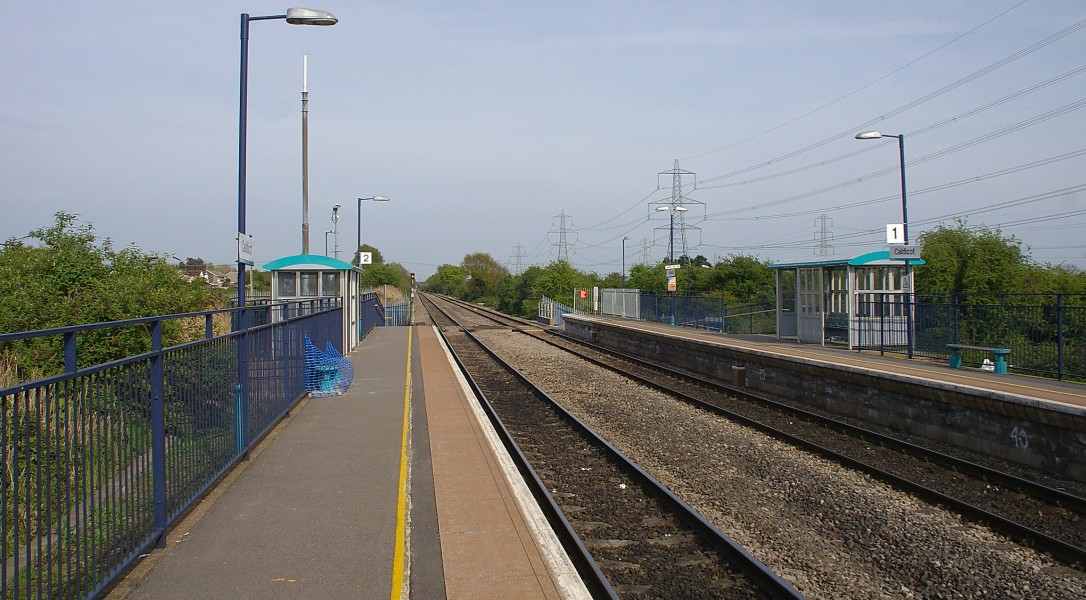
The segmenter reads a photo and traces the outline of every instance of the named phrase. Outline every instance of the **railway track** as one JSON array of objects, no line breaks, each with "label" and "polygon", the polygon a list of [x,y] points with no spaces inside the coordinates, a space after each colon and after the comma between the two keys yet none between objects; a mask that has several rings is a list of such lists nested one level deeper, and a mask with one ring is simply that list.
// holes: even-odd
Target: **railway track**
[{"label": "railway track", "polygon": [[[532,324],[502,316],[486,316],[477,308],[468,308],[472,326],[495,347],[529,336],[508,333],[512,328],[562,348],[562,355],[576,354],[581,362],[588,360],[672,397],[698,407],[697,411],[739,423],[818,454],[848,468],[889,483],[935,506],[948,507],[971,520],[981,521],[1022,544],[1043,550],[1065,562],[1065,566],[1051,565],[1040,568],[1064,580],[1033,585],[1052,585],[1051,597],[1077,597],[1078,591],[1069,594],[1064,588],[1080,590],[1083,574],[1081,570],[1082,502],[1077,496],[937,453],[821,416],[799,412],[794,408],[694,378],[601,349],[588,349],[579,341],[562,340]],[[666,431],[640,430],[632,434],[608,433],[608,437],[627,434],[637,438],[660,436],[656,446],[676,445],[682,451],[644,450],[649,459],[637,458],[643,464],[657,462],[654,473],[688,472],[666,484],[698,500],[690,502],[704,514],[729,513],[734,509],[720,506],[719,491],[706,489],[701,479],[711,480],[718,475],[711,470],[685,462],[704,449],[692,449],[683,436],[706,438],[717,435],[717,430],[703,428],[699,434],[682,433],[710,419],[692,414],[669,436],[662,422],[656,426]],[[928,542],[916,542],[919,548],[878,548],[878,542],[852,541],[847,535],[879,535],[878,527],[895,528],[897,524],[876,522],[857,515],[833,518],[831,538],[841,529],[842,542],[861,552],[866,544],[873,560],[914,572],[917,578],[930,579],[929,570],[942,571],[956,561],[955,570],[966,564],[952,547],[950,557],[939,558],[935,547],[944,543],[937,529],[929,533]],[[968,567],[989,582],[974,584],[980,589],[1003,577],[1020,577],[1012,563],[1030,552],[1019,547],[1018,552],[989,539],[976,547],[993,543],[1010,554],[997,560],[988,555],[975,558],[984,564]],[[815,581],[825,575],[818,570],[831,568],[826,565],[775,565],[767,559],[767,563],[789,576],[789,580],[804,583],[825,597],[848,597],[824,592],[835,584]],[[784,491],[765,490],[783,500],[809,504],[811,499],[792,497],[822,493],[825,485],[805,493],[803,480],[784,482]],[[540,350],[527,350],[518,365],[537,381],[548,378],[547,373],[530,374],[534,364],[550,363]],[[561,369],[565,375],[551,393],[578,378],[570,361],[567,366],[566,359],[554,359],[551,369]],[[885,582],[873,581],[878,593],[891,597],[910,597],[911,587],[902,584],[898,590]],[[968,575],[934,574],[953,582],[954,588],[974,585]],[[559,400],[571,407],[582,403],[576,391]],[[825,519],[829,511],[824,511],[819,500],[812,508],[816,519]],[[610,410],[606,401],[592,409],[587,402],[577,412]],[[858,532],[846,532],[852,525],[838,520],[852,519],[863,523]],[[629,404],[626,412],[639,411],[646,401],[641,398]],[[905,530],[912,527],[915,516],[903,515]],[[604,430],[624,415],[603,420]],[[604,379],[586,369],[584,379]],[[964,528],[952,523],[945,526],[956,531]],[[934,546],[925,554],[924,543]],[[613,431],[622,431],[625,426],[615,426]],[[886,512],[895,512],[898,507],[888,507]],[[793,561],[813,563],[808,558]],[[849,560],[864,561],[863,555]],[[909,537],[910,532],[892,534]],[[726,480],[715,485],[730,485]],[[731,495],[742,496],[742,490]],[[932,510],[919,508],[925,514]]]},{"label": "railway track", "polygon": [[629,598],[799,598],[803,596],[628,459],[482,345],[459,321],[427,300],[428,310],[435,323],[444,326],[443,334],[464,370],[474,374],[470,378],[513,456],[521,458],[521,469],[544,507],[550,506],[552,524],[565,531],[567,551],[582,556],[582,572],[596,595]]},{"label": "railway track", "polygon": [[[983,522],[1015,540],[1048,553],[1072,565],[1086,566],[1086,498],[1062,489],[902,440],[893,436],[717,382],[712,382],[645,360],[571,338],[557,331],[526,333],[601,366],[681,398],[697,406],[757,428],[796,445],[865,472],[931,501],[951,507],[966,517]],[[490,313],[489,318],[512,325],[525,325],[504,315]]]}]

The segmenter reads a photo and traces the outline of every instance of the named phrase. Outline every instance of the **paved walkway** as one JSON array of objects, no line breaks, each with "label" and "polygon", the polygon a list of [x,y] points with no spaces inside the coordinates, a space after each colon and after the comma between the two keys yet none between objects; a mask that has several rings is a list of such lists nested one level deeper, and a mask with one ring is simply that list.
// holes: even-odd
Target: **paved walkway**
[{"label": "paved walkway", "polygon": [[153,551],[108,595],[111,600],[173,599],[426,598],[577,598],[579,580],[540,524],[542,517],[520,513],[531,504],[517,500],[523,493],[504,473],[508,457],[494,454],[486,422],[478,419],[432,328],[376,328],[349,357],[355,365],[355,382],[344,396],[306,399],[168,535],[166,548]]}]

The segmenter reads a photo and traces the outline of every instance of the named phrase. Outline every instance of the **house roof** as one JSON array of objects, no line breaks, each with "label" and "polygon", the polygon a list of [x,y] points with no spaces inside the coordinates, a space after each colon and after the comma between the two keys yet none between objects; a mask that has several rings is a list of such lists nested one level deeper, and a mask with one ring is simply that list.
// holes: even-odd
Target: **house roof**
[{"label": "house roof", "polygon": [[330,270],[345,271],[357,269],[352,264],[322,255],[300,254],[281,258],[267,263],[264,267],[268,271],[289,270]]},{"label": "house roof", "polygon": [[822,256],[804,260],[778,263],[771,263],[768,267],[777,269],[792,268],[806,268],[836,266],[904,266],[906,262],[916,265],[926,264],[923,259],[911,259],[907,261],[900,259],[890,259],[890,250],[881,250],[853,256]]}]

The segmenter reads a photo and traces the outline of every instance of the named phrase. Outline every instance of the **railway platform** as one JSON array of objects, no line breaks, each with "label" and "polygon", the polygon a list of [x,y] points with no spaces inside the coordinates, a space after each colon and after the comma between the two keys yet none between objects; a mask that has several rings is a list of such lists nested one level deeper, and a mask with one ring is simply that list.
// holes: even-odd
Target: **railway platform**
[{"label": "railway platform", "polygon": [[659,323],[596,315],[579,315],[575,318],[609,324],[615,327],[649,332],[653,335],[674,336],[746,350],[751,350],[799,359],[868,370],[886,377],[911,377],[952,386],[961,386],[998,394],[1009,395],[1038,402],[1055,403],[1086,410],[1086,384],[1013,374],[998,374],[978,369],[964,368],[960,369],[950,368],[945,360],[908,359],[898,354],[881,354],[875,350],[851,351],[842,346],[799,343],[793,340],[781,340],[765,335],[725,334]]},{"label": "railway platform", "polygon": [[355,381],[342,396],[303,399],[268,437],[168,534],[166,547],[148,554],[108,596],[111,600],[240,598],[421,598],[430,599],[489,598],[556,599],[588,597],[579,578],[533,501],[432,327],[375,328],[349,357],[355,368]]},{"label": "railway platform", "polygon": [[735,388],[791,401],[811,409],[888,428],[917,438],[943,443],[1073,481],[1086,482],[1086,460],[1082,451],[1083,434],[1086,430],[1086,384],[1035,377],[987,372],[980,369],[951,368],[946,362],[894,356],[873,351],[857,351],[760,336],[723,334],[628,319],[587,315],[565,316],[567,334],[720,381],[730,381]]}]

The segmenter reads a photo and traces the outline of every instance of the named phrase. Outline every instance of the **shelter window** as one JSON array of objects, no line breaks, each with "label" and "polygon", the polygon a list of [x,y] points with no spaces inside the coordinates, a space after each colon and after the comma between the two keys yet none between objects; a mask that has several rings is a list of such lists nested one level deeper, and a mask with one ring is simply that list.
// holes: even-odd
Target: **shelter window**
[{"label": "shelter window", "polygon": [[296,273],[287,271],[281,271],[277,274],[278,290],[278,297],[297,297]]},{"label": "shelter window", "polygon": [[321,295],[327,297],[337,297],[341,295],[340,284],[340,273],[334,271],[332,272],[324,272],[322,275]]},{"label": "shelter window", "polygon": [[313,271],[299,272],[300,291],[299,296],[306,297],[315,297],[319,295],[319,276],[318,272]]}]

